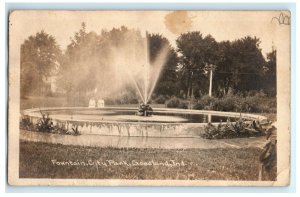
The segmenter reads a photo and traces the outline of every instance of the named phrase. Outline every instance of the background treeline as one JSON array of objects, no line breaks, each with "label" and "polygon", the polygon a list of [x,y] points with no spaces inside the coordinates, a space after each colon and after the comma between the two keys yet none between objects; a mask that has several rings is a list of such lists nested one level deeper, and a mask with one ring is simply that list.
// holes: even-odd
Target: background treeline
[{"label": "background treeline", "polygon": [[[152,96],[152,102],[165,103],[171,107],[181,107],[185,108],[192,103],[194,108],[201,109],[206,108],[223,110],[216,102],[200,103],[207,98],[209,86],[209,72],[206,65],[213,65],[213,86],[212,91],[213,99],[220,101],[229,98],[246,98],[255,97],[266,100],[272,100],[272,104],[276,109],[276,50],[274,49],[264,57],[261,51],[259,38],[247,36],[233,41],[226,41],[218,42],[210,35],[204,35],[198,31],[182,33],[176,40],[175,49],[164,35],[147,33],[150,53],[150,61],[154,60],[160,50],[167,45],[169,51],[168,56],[155,89]],[[115,70],[109,66],[120,56],[143,53],[134,49],[140,49],[145,37],[139,30],[123,27],[97,32],[87,32],[85,22],[81,27],[70,39],[70,43],[65,51],[61,50],[54,37],[43,31],[39,32],[25,40],[21,47],[21,97],[26,98],[33,96],[43,97],[48,96],[65,96],[70,103],[86,105],[90,96],[95,94],[94,90],[97,89],[99,94],[103,94],[107,104],[118,104],[139,103],[139,98],[134,87],[127,86],[121,90],[114,89],[115,84],[111,80]],[[242,102],[234,101],[234,110],[242,109]],[[125,49],[114,54],[111,58],[112,47]],[[51,80],[55,80],[56,91],[51,90]],[[108,90],[112,90],[110,94],[104,92]],[[130,47],[125,47],[130,43]]]}]

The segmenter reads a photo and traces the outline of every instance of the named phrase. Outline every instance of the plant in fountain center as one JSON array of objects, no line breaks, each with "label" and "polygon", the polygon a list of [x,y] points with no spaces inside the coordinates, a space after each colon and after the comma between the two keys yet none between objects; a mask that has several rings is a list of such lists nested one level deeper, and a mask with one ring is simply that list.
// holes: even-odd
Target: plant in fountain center
[{"label": "plant in fountain center", "polygon": [[148,104],[143,103],[141,104],[140,104],[137,114],[137,115],[142,116],[152,116],[153,112],[153,111],[152,107]]}]

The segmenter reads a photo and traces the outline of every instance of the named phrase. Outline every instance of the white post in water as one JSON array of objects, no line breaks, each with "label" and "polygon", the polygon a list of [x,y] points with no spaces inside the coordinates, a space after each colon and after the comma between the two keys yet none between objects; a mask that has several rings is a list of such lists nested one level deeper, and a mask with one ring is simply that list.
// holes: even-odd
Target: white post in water
[{"label": "white post in water", "polygon": [[[212,85],[213,71],[215,67],[214,65],[210,64],[211,65],[207,65],[206,68],[209,72],[210,70],[210,76],[209,91],[209,96],[212,97]],[[208,122],[211,122],[211,114],[209,114],[208,117]],[[211,105],[211,103],[209,104]],[[211,107],[213,106],[209,106]]]},{"label": "white post in water", "polygon": [[209,91],[209,95],[211,98],[212,94],[212,75],[213,73],[212,66],[211,64],[210,73],[210,78]]},{"label": "white post in water", "polygon": [[208,114],[208,122],[211,122],[211,114]]},{"label": "white post in water", "polygon": [[[213,69],[211,64],[210,67],[210,78],[209,91],[209,95],[211,98],[212,94],[212,75]],[[210,124],[211,120],[211,114],[208,114],[208,121]]]}]

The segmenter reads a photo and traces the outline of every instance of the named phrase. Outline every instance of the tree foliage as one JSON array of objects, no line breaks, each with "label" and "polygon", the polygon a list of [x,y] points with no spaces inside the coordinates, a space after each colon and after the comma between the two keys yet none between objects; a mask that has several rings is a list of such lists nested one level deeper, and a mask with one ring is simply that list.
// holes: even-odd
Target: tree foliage
[{"label": "tree foliage", "polygon": [[97,55],[98,50],[97,45],[98,39],[98,35],[93,32],[87,33],[85,23],[82,23],[81,29],[73,35],[75,36],[71,38],[71,43],[67,47],[63,60],[62,66],[60,72],[61,76],[60,85],[65,89],[67,93],[89,90],[93,89],[95,85],[95,75],[97,70],[96,66],[99,58]]},{"label": "tree foliage", "polygon": [[21,47],[21,65],[20,63],[21,73],[20,79],[21,85],[21,96],[23,97],[34,94],[39,95],[46,92],[47,85],[46,82],[49,77],[57,72],[60,66],[61,56],[62,54],[60,48],[57,44],[55,38],[43,31],[41,31],[32,36],[25,40]]},{"label": "tree foliage", "polygon": [[179,74],[181,82],[181,89],[183,89],[187,97],[191,97],[193,94],[197,96],[208,92],[208,78],[205,66],[209,64],[215,64],[218,60],[218,44],[214,38],[210,34],[204,37],[200,32],[196,31],[182,34],[179,37],[176,41],[177,45],[177,51],[180,55],[179,60],[180,65]]},{"label": "tree foliage", "polygon": [[268,95],[272,96],[276,96],[277,91],[276,72],[276,50],[274,49],[269,53],[267,55],[267,61],[264,68],[263,76],[263,80],[262,85],[263,83],[264,90]]},{"label": "tree foliage", "polygon": [[[200,98],[208,93],[209,83],[209,73],[207,69],[207,65],[213,65],[213,94],[220,97],[225,96],[230,92],[247,94],[252,91],[263,91],[271,96],[276,96],[276,49],[269,53],[265,60],[260,48],[260,39],[248,36],[232,41],[224,41],[218,42],[210,35],[205,36],[198,31],[183,33],[176,39],[176,48],[173,48],[168,39],[159,34],[148,34],[144,35],[138,30],[125,27],[116,28],[99,32],[87,31],[86,24],[82,23],[80,29],[70,38],[70,42],[63,55],[54,37],[42,31],[24,41],[21,47],[21,96],[28,95],[40,92],[47,87],[46,79],[56,74],[61,77],[56,84],[64,90],[68,96],[77,99],[82,97],[90,98],[97,90],[99,94],[108,96],[120,94],[125,102],[138,99],[136,88],[129,83],[130,79],[125,77],[126,81],[120,81],[120,75],[129,72],[135,72],[129,69],[133,64],[142,65],[146,53],[145,44],[148,40],[150,66],[154,66],[165,48],[167,53],[164,61],[160,61],[163,65],[153,93],[156,97],[161,96],[168,99],[173,95],[183,98],[189,98],[193,97]],[[111,94],[107,94],[108,89]]]},{"label": "tree foliage", "polygon": [[216,71],[214,76],[215,88],[215,92],[223,95],[228,93],[229,89],[231,89],[236,92],[245,92],[249,91],[254,90],[258,91],[262,89],[262,83],[263,68],[265,64],[265,60],[263,56],[259,47],[260,41],[258,38],[254,37],[254,38],[248,36],[231,42],[228,41],[219,43],[219,48],[221,53],[220,60],[217,64]]},{"label": "tree foliage", "polygon": [[[66,91],[69,96],[76,94],[79,101],[81,96],[86,97],[96,96],[95,90],[97,90],[98,97],[105,97],[110,95],[106,92],[110,92],[116,94],[124,94],[124,90],[132,93],[132,88],[121,83],[118,79],[119,74],[122,73],[120,69],[124,69],[133,57],[133,55],[139,56],[144,52],[136,50],[137,47],[143,43],[143,42],[140,32],[136,30],[129,29],[123,26],[119,28],[114,28],[110,31],[102,30],[100,35],[94,32],[86,32],[86,26],[83,22],[80,30],[73,35],[75,36],[71,38],[71,42],[68,46],[64,56],[63,65],[61,71],[61,77],[60,84]],[[121,91],[115,91],[117,85],[124,86]],[[123,62],[125,58],[127,62]],[[131,46],[130,49],[127,45]]]}]

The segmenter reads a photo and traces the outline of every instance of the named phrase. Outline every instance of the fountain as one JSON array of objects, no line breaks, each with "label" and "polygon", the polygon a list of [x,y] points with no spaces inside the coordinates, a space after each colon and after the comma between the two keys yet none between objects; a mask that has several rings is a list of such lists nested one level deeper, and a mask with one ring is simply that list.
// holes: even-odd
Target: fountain
[{"label": "fountain", "polygon": [[[68,130],[76,126],[82,135],[89,134],[112,136],[161,137],[199,137],[208,122],[206,122],[209,118],[213,124],[219,124],[220,120],[224,122],[230,117],[233,121],[241,116],[246,119],[264,119],[265,117],[257,115],[227,112],[204,111],[183,109],[157,108],[153,110],[149,104],[152,94],[168,55],[168,46],[162,47],[155,59],[150,61],[148,41],[148,36],[146,31],[143,46],[131,41],[118,48],[114,47],[110,49],[110,58],[109,69],[112,69],[110,73],[114,77],[108,82],[106,81],[105,91],[110,90],[112,93],[120,91],[124,88],[124,84],[134,87],[142,102],[139,109],[128,107],[110,107],[104,106],[104,101],[96,105],[96,100],[91,98],[89,107],[71,107],[32,109],[24,110],[23,114],[29,116],[32,122],[35,123],[41,118],[41,112],[49,114],[53,121],[53,125],[64,125]],[[95,91],[95,99],[97,93],[101,92],[101,87]],[[108,96],[101,93],[101,98]],[[110,74],[107,79],[112,78]]]},{"label": "fountain", "polygon": [[[113,67],[115,67],[115,72],[120,73],[127,73],[124,75],[120,74],[117,76],[118,80],[122,79],[122,84],[126,84],[129,77],[131,86],[135,88],[137,93],[141,100],[144,105],[148,105],[150,99],[160,75],[162,69],[166,61],[169,51],[169,49],[167,45],[161,47],[153,61],[150,61],[150,53],[148,39],[148,34],[146,31],[143,40],[143,46],[133,47],[124,47],[125,49],[120,48],[116,48],[112,50],[112,56],[115,57],[114,60]],[[138,45],[136,44],[128,43],[128,45]]]}]

